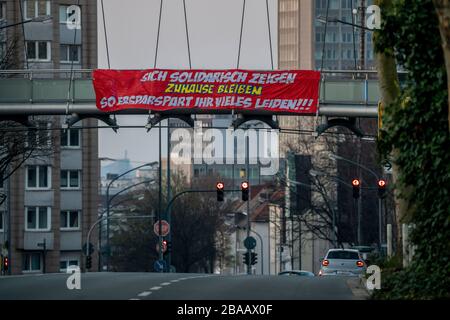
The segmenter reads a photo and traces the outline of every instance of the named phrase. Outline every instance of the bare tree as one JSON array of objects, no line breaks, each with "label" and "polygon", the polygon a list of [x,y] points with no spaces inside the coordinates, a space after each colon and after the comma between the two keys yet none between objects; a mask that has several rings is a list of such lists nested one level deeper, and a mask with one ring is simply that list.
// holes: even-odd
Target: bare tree
[{"label": "bare tree", "polygon": [[[224,235],[231,231],[225,223],[225,213],[229,211],[227,203],[222,204],[217,202],[215,192],[215,183],[209,183],[207,180],[197,181],[192,188],[213,191],[212,193],[189,193],[181,196],[174,201],[171,210],[172,254],[172,263],[179,272],[194,272],[199,271],[212,272],[217,259],[225,263],[229,262],[228,252],[229,241],[224,241]],[[153,233],[152,221],[145,220],[129,221],[113,236],[112,243],[114,247],[111,261],[116,270],[137,271],[152,271],[153,262],[159,257],[156,248],[158,239]],[[132,205],[136,207],[135,212],[145,213],[156,212],[158,207],[157,190],[147,190],[145,201],[131,202],[128,206]],[[172,197],[185,190],[190,189],[185,177],[181,174],[173,172],[171,176],[172,184]],[[167,189],[162,189],[165,200],[164,209],[167,203]]]},{"label": "bare tree", "polygon": [[[28,128],[15,122],[9,121],[0,122],[0,176],[3,183],[7,180],[30,158],[37,158],[50,155],[54,150],[54,136],[52,133],[52,124],[50,118],[42,118],[38,121],[34,122],[33,127]],[[0,204],[4,202],[7,197],[4,196],[0,198]]]}]

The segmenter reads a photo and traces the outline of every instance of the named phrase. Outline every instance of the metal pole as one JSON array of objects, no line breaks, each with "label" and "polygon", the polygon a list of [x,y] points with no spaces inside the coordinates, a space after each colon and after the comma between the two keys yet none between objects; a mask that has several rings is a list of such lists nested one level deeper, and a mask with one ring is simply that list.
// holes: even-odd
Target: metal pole
[{"label": "metal pole", "polygon": [[[365,36],[366,30],[362,27],[360,30],[360,62],[361,60],[360,65],[361,70],[365,69],[365,42]],[[365,14],[366,14],[365,0],[361,0],[360,12],[361,16],[361,26],[364,27],[365,22],[366,18]]]},{"label": "metal pole", "polygon": [[[250,176],[249,155],[249,138],[248,129],[247,127],[246,136],[246,150],[247,176],[249,188],[249,197],[247,201],[247,239],[250,235],[251,228],[250,219],[250,208],[251,192],[250,185],[251,185],[250,180]],[[247,270],[247,274],[251,276],[251,262],[248,258]],[[251,254],[251,250],[247,248],[247,255],[250,259]]]},{"label": "metal pole", "polygon": [[392,224],[387,224],[386,237],[387,235],[387,256],[390,257],[391,257],[393,252],[392,243]]},{"label": "metal pole", "polygon": [[[260,241],[261,245],[261,273],[263,276],[264,272],[264,268],[263,251],[264,253],[263,248],[263,240],[260,234],[252,230],[250,231],[252,232],[256,235],[257,235]],[[269,262],[270,264],[270,261]]]},{"label": "metal pole", "polygon": [[[361,244],[361,217],[362,197],[362,189],[360,186],[360,192],[357,203],[357,214],[358,226],[357,235],[358,239],[357,239],[359,247]],[[361,161],[361,150],[362,146],[361,143],[361,139],[358,139],[357,146],[357,174],[358,178],[362,183],[362,172],[360,163]]]},{"label": "metal pole", "polygon": [[357,201],[357,222],[358,226],[357,235],[357,240],[359,247],[361,244],[361,208],[362,200],[362,196],[360,193],[360,196]]},{"label": "metal pole", "polygon": [[[162,220],[161,222],[162,217],[161,212],[162,214],[162,153],[161,146],[162,148],[161,141],[161,123],[159,123],[159,193],[158,204],[159,208],[158,213],[159,232],[158,236],[159,248],[159,260],[161,261],[163,260],[162,235],[161,237],[162,224]],[[159,271],[162,272],[163,270]]]},{"label": "metal pole", "polygon": [[[170,136],[170,119],[168,119],[167,124],[167,199],[171,199],[171,163],[170,151],[171,147]],[[166,218],[168,222],[169,226],[171,226],[171,210],[170,206],[168,209]],[[171,253],[169,250],[168,255],[167,263],[168,265],[168,272],[171,272]],[[172,239],[172,231],[170,227],[168,237],[168,242],[171,243]]]},{"label": "metal pole", "polygon": [[[10,258],[12,254],[11,253],[11,240],[12,236],[11,227],[12,224],[11,221],[11,178],[12,177],[8,178],[7,187],[7,204],[8,217],[7,226],[8,230],[7,239],[8,246],[7,247],[9,263],[7,274],[11,276],[11,268],[12,270],[11,264],[11,260]],[[10,169],[8,165],[8,174]]]},{"label": "metal pole", "polygon": [[379,248],[381,254],[382,252],[382,200],[383,199],[379,198],[378,203],[378,209],[379,227]]},{"label": "metal pole", "polygon": [[[109,246],[110,244],[109,239],[110,229],[109,220],[106,220],[106,264],[106,270],[109,271]],[[109,197],[109,190],[110,184],[108,184],[106,192],[106,201],[107,211],[106,215],[108,218],[110,214],[110,210],[109,208],[110,204]],[[103,270],[103,266],[101,266],[101,271]]]}]

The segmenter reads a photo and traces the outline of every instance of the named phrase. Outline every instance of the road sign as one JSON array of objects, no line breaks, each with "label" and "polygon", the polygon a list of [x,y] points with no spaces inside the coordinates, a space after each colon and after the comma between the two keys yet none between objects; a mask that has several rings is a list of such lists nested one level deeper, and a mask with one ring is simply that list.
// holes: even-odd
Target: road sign
[{"label": "road sign", "polygon": [[[91,243],[89,243],[89,247],[88,252],[89,255],[93,255],[91,254],[93,253],[95,249],[94,250],[94,245]],[[87,250],[86,246],[87,247],[86,243],[85,243],[82,248],[83,255],[84,254],[86,254],[86,248]]]},{"label": "road sign", "polygon": [[[168,242],[164,241],[162,243],[162,251],[164,254],[167,250],[167,243]],[[156,245],[156,251],[159,252],[160,246],[160,245],[158,242]]]},{"label": "road sign", "polygon": [[168,235],[170,231],[170,227],[169,223],[165,220],[161,220],[161,234],[159,231],[159,226],[160,222],[158,220],[154,225],[154,233],[158,236],[162,236],[164,237]]},{"label": "road sign", "polygon": [[392,166],[391,161],[390,163],[387,159],[382,165],[383,165],[383,170],[384,174],[392,174]]},{"label": "road sign", "polygon": [[255,248],[256,246],[256,239],[250,236],[248,237],[244,240],[244,244],[245,248],[248,248],[246,249],[251,250]]},{"label": "road sign", "polygon": [[165,260],[156,260],[154,264],[154,268],[156,272],[160,272],[165,270],[166,264]]}]

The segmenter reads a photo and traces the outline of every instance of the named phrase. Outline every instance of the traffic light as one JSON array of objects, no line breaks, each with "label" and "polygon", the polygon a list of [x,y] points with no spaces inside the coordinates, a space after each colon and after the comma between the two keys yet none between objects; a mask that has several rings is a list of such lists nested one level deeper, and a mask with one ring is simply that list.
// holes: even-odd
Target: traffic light
[{"label": "traffic light", "polygon": [[92,258],[89,254],[87,257],[86,255],[86,269],[91,269],[92,265]]},{"label": "traffic light", "polygon": [[3,259],[3,269],[5,272],[8,271],[9,265],[9,259],[6,255]]},{"label": "traffic light", "polygon": [[244,260],[244,265],[249,265],[249,263],[251,260],[251,254],[250,254],[247,252],[243,254]]},{"label": "traffic light", "polygon": [[361,183],[359,179],[354,179],[352,180],[353,194],[353,198],[358,199],[360,196],[360,187]]},{"label": "traffic light", "polygon": [[172,252],[172,243],[173,242],[169,241],[167,243],[167,252]]},{"label": "traffic light", "polygon": [[219,182],[216,184],[217,194],[217,201],[221,202],[224,201],[224,184],[223,182]]},{"label": "traffic light", "polygon": [[257,262],[257,253],[252,252],[251,255],[251,265],[255,265]]},{"label": "traffic light", "polygon": [[386,185],[387,185],[386,181],[384,179],[380,179],[378,182],[378,194],[379,198],[384,198],[386,189]]},{"label": "traffic light", "polygon": [[244,201],[248,201],[249,195],[249,183],[245,181],[241,183],[242,199]]}]

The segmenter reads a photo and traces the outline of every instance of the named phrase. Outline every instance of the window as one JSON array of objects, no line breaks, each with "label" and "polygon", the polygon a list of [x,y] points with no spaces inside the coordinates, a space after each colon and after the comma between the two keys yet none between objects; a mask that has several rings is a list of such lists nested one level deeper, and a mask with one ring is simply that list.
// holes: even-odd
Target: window
[{"label": "window", "polygon": [[81,50],[81,46],[79,45],[61,45],[60,48],[60,59],[61,63],[69,63],[73,62],[76,63],[80,63]]},{"label": "window", "polygon": [[4,211],[0,211],[0,231],[2,231],[3,233],[4,229]]},{"label": "window", "polygon": [[61,211],[60,220],[61,224],[60,226],[61,230],[78,230],[80,227],[80,221],[79,223],[80,217],[80,211],[74,210],[68,210],[66,211]]},{"label": "window", "polygon": [[51,186],[51,170],[50,166],[40,165],[33,165],[27,166],[26,177],[26,185],[27,189],[49,189]]},{"label": "window", "polygon": [[330,251],[328,254],[327,259],[344,259],[359,260],[359,256],[358,252],[348,251],[343,250],[341,251]]},{"label": "window", "polygon": [[70,266],[79,266],[79,261],[75,259],[71,259],[69,260],[60,260],[60,272],[66,272],[67,268]]},{"label": "window", "polygon": [[81,185],[80,180],[80,171],[78,170],[62,170],[61,173],[61,188],[72,189],[76,189],[80,188]]},{"label": "window", "polygon": [[23,265],[22,270],[25,272],[30,272],[41,271],[41,253],[25,253],[23,256]]},{"label": "window", "polygon": [[51,59],[51,45],[50,41],[27,41],[26,44],[27,59],[30,61],[50,61]]},{"label": "window", "polygon": [[23,3],[24,20],[26,20],[42,16],[50,15],[51,13],[51,9],[50,0],[24,0]]},{"label": "window", "polygon": [[4,2],[0,2],[0,21],[4,19],[6,19],[6,3]]},{"label": "window", "polygon": [[51,207],[26,207],[26,226],[25,231],[49,231],[51,226]]},{"label": "window", "polygon": [[61,133],[61,146],[64,147],[80,147],[81,136],[80,138],[81,133],[80,129],[66,129],[68,130],[63,130]]}]

